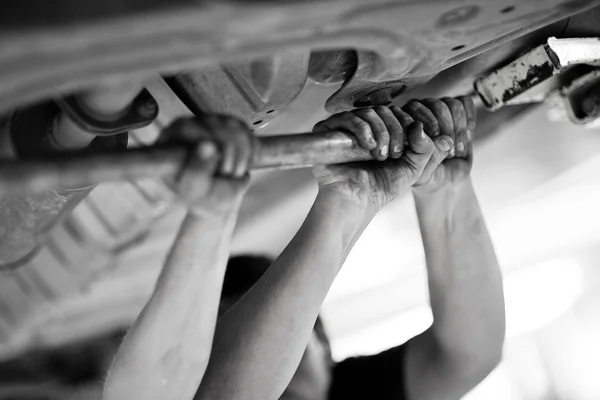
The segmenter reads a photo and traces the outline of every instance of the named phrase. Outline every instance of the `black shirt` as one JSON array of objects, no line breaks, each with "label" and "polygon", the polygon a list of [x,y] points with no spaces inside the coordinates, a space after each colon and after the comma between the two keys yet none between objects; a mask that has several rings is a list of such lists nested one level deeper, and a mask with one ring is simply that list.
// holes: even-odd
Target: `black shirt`
[{"label": "black shirt", "polygon": [[407,343],[375,355],[349,358],[335,365],[333,371],[329,395],[329,400],[407,400],[403,375],[404,355]]}]

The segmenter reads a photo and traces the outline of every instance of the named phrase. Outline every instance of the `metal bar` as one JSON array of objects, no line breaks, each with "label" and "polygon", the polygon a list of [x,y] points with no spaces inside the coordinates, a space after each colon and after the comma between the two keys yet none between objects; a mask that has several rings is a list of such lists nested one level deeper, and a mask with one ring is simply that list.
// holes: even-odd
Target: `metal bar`
[{"label": "metal bar", "polygon": [[[126,150],[71,152],[55,157],[23,162],[10,160],[0,161],[0,196],[22,192],[42,192],[49,189],[76,187],[109,181],[150,177],[162,177],[167,178],[175,176],[183,164],[188,149],[181,146],[148,147]],[[296,168],[319,164],[335,164],[371,160],[371,154],[359,146],[355,139],[343,132],[330,132],[322,134],[298,134],[262,137],[258,138],[251,169],[284,168]]]}]

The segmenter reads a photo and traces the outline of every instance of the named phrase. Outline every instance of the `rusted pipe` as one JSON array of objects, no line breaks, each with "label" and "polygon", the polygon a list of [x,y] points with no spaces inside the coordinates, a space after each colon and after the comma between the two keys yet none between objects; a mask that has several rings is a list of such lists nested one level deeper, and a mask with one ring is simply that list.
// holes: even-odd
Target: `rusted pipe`
[{"label": "rusted pipe", "polygon": [[[0,195],[8,193],[21,192],[25,190],[39,192],[54,187],[68,187],[114,180],[133,179],[158,176],[167,178],[175,176],[180,169],[187,152],[186,148],[179,146],[164,146],[122,150],[72,153],[41,160],[30,160],[26,162],[5,161],[0,163]],[[360,161],[372,160],[370,153],[359,146],[355,139],[343,132],[329,132],[321,134],[310,133],[262,137],[258,138],[252,162],[252,169],[285,168],[296,168],[320,164],[335,164]]]}]

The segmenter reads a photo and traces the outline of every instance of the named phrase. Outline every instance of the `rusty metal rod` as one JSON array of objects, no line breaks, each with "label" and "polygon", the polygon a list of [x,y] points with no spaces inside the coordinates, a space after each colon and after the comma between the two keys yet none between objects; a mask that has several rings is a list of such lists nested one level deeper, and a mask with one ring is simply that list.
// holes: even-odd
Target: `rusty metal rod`
[{"label": "rusty metal rod", "polygon": [[[109,181],[153,177],[173,178],[180,169],[187,154],[187,149],[180,144],[160,147],[149,147],[126,150],[68,152],[56,157],[24,161],[0,160],[0,196],[22,192],[42,192],[49,189],[77,187]],[[261,137],[257,138],[257,143],[251,166],[252,169],[284,168],[298,168],[312,165],[333,164],[372,160],[370,153],[360,147],[354,138],[343,132],[330,132],[319,134],[310,133]]]}]

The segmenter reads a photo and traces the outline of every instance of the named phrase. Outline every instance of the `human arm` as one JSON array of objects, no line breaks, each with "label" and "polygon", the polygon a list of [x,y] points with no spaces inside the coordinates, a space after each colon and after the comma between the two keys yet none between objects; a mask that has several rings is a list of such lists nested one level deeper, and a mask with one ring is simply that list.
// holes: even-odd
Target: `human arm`
[{"label": "human arm", "polygon": [[[428,104],[442,123],[448,124],[448,119],[442,115],[442,108],[454,116],[450,123],[456,133],[456,142],[465,144],[456,148],[456,157],[448,159],[442,163],[429,180],[413,190],[426,258],[431,305],[434,321],[429,329],[409,342],[406,349],[403,372],[407,395],[409,400],[448,399],[459,399],[483,380],[500,361],[505,332],[505,314],[501,272],[469,174],[472,162],[472,147],[470,133],[474,127],[474,105],[467,99],[462,99],[463,106],[447,99],[444,103]],[[419,113],[413,113],[414,119],[421,120]]]},{"label": "human arm", "polygon": [[[434,149],[434,144],[422,131],[422,125],[417,123],[403,128],[387,108],[378,112],[384,113],[386,122],[376,113],[370,110],[364,118],[358,117],[367,111],[336,116],[317,126],[316,130],[345,128],[363,140],[369,134],[375,146],[390,148],[390,136],[395,136],[401,144],[407,137],[408,147],[393,159],[380,163],[357,164],[342,166],[314,168],[319,184],[319,194],[302,227],[281,255],[251,290],[221,318],[217,326],[213,351],[207,372],[197,395],[197,399],[247,399],[274,400],[279,398],[289,383],[302,357],[323,301],[333,281],[352,246],[377,211],[387,203],[405,192],[418,180]],[[387,141],[384,145],[377,139],[387,135]]]},{"label": "human arm", "polygon": [[[221,288],[237,213],[246,185],[246,175],[251,149],[248,133],[235,121],[210,117],[201,124],[196,120],[182,120],[166,130],[162,136],[168,140],[182,140],[197,148],[190,157],[181,176],[177,177],[175,187],[185,202],[188,210],[150,299],[124,339],[106,381],[103,398],[107,400],[136,399],[191,399],[196,391],[208,363],[216,320]],[[217,156],[217,140],[227,135],[236,134],[235,138],[221,145],[222,158]]]}]

